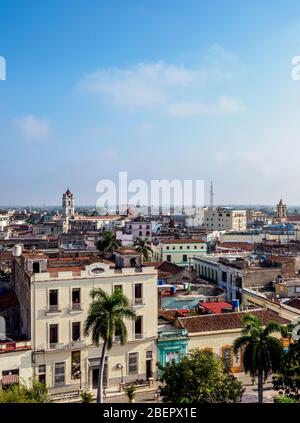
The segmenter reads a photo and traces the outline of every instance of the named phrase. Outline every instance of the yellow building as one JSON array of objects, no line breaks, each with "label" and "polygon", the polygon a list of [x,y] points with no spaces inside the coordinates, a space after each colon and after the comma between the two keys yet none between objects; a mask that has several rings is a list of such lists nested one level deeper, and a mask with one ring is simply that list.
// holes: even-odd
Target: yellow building
[{"label": "yellow building", "polygon": [[242,358],[242,352],[238,356],[234,356],[232,346],[235,340],[242,335],[242,330],[243,326],[242,319],[245,315],[251,313],[259,318],[263,325],[265,325],[272,320],[282,324],[288,323],[288,320],[281,317],[274,311],[266,309],[258,309],[245,312],[237,312],[186,317],[180,317],[176,319],[174,323],[177,328],[186,329],[189,338],[188,347],[189,351],[196,348],[205,350],[209,350],[222,357],[230,368],[233,373],[238,373],[243,371]]}]

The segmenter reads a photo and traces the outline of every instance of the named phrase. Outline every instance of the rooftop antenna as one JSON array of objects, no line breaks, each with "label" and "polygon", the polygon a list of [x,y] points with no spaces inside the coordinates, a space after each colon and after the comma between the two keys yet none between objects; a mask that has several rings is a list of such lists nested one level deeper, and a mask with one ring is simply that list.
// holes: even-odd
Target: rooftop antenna
[{"label": "rooftop antenna", "polygon": [[213,183],[211,180],[210,189],[210,209],[214,210],[213,209],[213,205],[214,195],[213,187]]}]

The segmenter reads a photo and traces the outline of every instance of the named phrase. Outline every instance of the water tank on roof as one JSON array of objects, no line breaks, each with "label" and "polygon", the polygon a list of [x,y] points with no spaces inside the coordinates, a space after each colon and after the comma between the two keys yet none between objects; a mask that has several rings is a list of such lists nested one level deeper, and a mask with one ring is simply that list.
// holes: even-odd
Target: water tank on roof
[{"label": "water tank on roof", "polygon": [[233,301],[232,299],[232,304],[234,311],[239,311],[239,306],[240,304],[239,299],[234,299]]},{"label": "water tank on roof", "polygon": [[22,252],[22,246],[18,244],[17,244],[15,245],[14,246],[12,251],[12,255],[15,257],[20,256]]}]

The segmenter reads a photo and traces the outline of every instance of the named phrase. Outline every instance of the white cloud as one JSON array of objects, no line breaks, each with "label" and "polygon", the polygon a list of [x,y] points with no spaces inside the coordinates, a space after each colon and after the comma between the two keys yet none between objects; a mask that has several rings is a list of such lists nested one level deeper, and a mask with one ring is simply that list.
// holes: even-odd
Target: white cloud
[{"label": "white cloud", "polygon": [[162,62],[147,64],[141,63],[131,68],[123,69],[117,68],[100,70],[91,74],[85,76],[79,85],[80,88],[86,92],[108,98],[112,104],[123,107],[131,107],[135,108],[150,107],[165,104],[168,100],[169,90],[175,87],[185,87],[189,86],[193,83],[199,83],[205,79],[203,71],[197,69],[193,70],[166,64]]},{"label": "white cloud", "polygon": [[188,117],[208,115],[214,115],[226,113],[238,112],[241,108],[241,102],[238,98],[234,97],[220,96],[216,102],[211,104],[206,104],[199,102],[191,101],[193,102],[182,102],[174,103],[170,104],[168,111],[171,116],[180,117]]},{"label": "white cloud", "polygon": [[21,136],[28,140],[43,140],[48,138],[50,134],[50,127],[49,123],[46,119],[38,118],[32,115],[28,115],[22,117],[16,118],[12,121],[15,127],[18,131]]},{"label": "white cloud", "polygon": [[239,111],[242,107],[242,105],[240,99],[236,97],[226,96],[220,96],[218,103],[218,107],[221,112],[234,112]]},{"label": "white cloud", "polygon": [[[132,110],[145,109],[177,117],[183,117],[232,112],[240,110],[240,100],[234,97],[214,95],[215,100],[207,104],[200,100],[204,91],[212,78],[221,78],[217,76],[206,67],[190,68],[169,64],[160,61],[155,63],[141,63],[129,68],[120,68],[102,69],[90,74],[86,74],[78,86],[81,91],[95,96],[103,101],[108,101],[112,106]],[[222,55],[226,54],[221,49]]]},{"label": "white cloud", "polygon": [[174,103],[170,104],[169,109],[169,113],[171,116],[178,117],[189,117],[205,115],[212,113],[213,109],[209,106],[196,102],[180,102],[178,103]]}]

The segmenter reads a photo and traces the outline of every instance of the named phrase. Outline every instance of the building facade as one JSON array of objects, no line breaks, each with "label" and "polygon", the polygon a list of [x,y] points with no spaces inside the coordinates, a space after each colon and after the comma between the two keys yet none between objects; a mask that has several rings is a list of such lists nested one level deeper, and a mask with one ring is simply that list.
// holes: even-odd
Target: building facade
[{"label": "building facade", "polygon": [[134,241],[139,238],[144,240],[145,239],[151,240],[152,235],[151,226],[151,222],[149,221],[145,221],[140,220],[136,221],[129,221],[125,223],[125,233],[128,234],[132,235]]},{"label": "building facade", "polygon": [[228,208],[224,208],[220,207],[218,208],[208,208],[204,209],[204,219],[203,224],[204,228],[209,230],[230,231],[241,231],[246,230],[246,225],[247,221],[246,214],[246,210],[235,210]]},{"label": "building facade", "polygon": [[167,261],[178,265],[185,268],[191,268],[193,264],[193,259],[194,255],[203,254],[207,254],[207,244],[205,240],[201,239],[168,239],[170,240],[162,241],[155,250],[156,254],[156,259],[160,261]]},{"label": "building facade", "polygon": [[93,345],[90,338],[84,336],[84,325],[91,301],[90,295],[91,289],[101,288],[110,294],[117,288],[122,290],[129,299],[138,316],[136,321],[127,321],[128,340],[122,347],[116,334],[113,347],[107,354],[105,366],[105,385],[109,389],[119,384],[121,376],[120,369],[121,367],[125,382],[148,379],[156,374],[157,304],[157,272],[154,267],[140,268],[133,267],[113,269],[103,263],[95,263],[79,266],[66,265],[62,267],[50,267],[48,257],[38,252],[24,253],[14,258],[14,267],[15,289],[20,301],[20,309],[22,334],[32,341],[33,374],[38,380],[45,381],[51,394],[80,389],[96,389],[101,351],[101,345],[97,347]]}]

